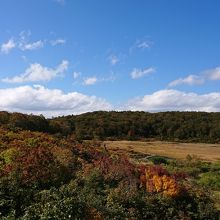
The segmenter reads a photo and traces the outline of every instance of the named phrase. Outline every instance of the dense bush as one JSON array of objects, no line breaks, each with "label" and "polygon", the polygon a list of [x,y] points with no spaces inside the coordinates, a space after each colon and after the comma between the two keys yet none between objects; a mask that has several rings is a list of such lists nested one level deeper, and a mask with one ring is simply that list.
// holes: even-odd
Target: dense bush
[{"label": "dense bush", "polygon": [[[209,191],[204,189],[192,181],[187,177],[193,177],[182,172],[184,168],[196,166],[199,172],[203,169],[207,170],[206,175],[201,177],[200,182],[207,174],[218,172],[218,164],[214,165],[206,163],[203,163],[192,157],[185,161],[172,161],[165,165],[138,165],[131,162],[127,156],[112,154],[98,146],[96,141],[92,147],[88,142],[86,145],[76,142],[73,136],[64,139],[38,132],[33,132],[21,130],[16,132],[2,127],[0,130],[0,219],[36,220],[39,219],[86,219],[90,220],[97,219],[199,219],[218,219],[219,214],[215,208],[212,198],[208,195]],[[215,184],[217,184],[218,179],[214,179]],[[199,178],[200,174],[195,176]]]},{"label": "dense bush", "polygon": [[199,185],[200,183],[201,185],[217,191],[220,191],[220,173],[218,172],[206,172],[208,173],[203,173],[198,181]]},{"label": "dense bush", "polygon": [[169,163],[167,158],[160,156],[153,156],[155,157],[151,157],[149,160],[153,162],[153,164],[157,165],[160,164],[168,164]]}]

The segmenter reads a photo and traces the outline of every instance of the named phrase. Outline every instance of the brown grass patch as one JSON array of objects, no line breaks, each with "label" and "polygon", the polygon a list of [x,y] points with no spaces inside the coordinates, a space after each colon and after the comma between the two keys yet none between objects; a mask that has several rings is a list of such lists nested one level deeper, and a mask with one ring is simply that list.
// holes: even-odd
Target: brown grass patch
[{"label": "brown grass patch", "polygon": [[214,162],[215,161],[220,160],[220,144],[214,144],[192,143],[178,143],[174,142],[150,141],[145,142],[137,141],[105,141],[106,148],[111,151],[128,154],[128,155],[136,153],[138,154],[149,155],[153,155],[164,156],[177,159],[185,159],[187,155],[195,155],[199,158],[206,161],[210,161]]}]

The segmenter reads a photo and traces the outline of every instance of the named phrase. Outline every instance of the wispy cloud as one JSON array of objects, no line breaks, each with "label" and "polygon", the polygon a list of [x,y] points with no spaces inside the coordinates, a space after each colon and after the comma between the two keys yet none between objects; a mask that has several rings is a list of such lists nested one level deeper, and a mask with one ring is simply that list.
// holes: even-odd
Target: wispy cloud
[{"label": "wispy cloud", "polygon": [[21,33],[20,31],[19,38],[17,44],[19,49],[23,51],[28,50],[35,50],[43,47],[44,46],[44,42],[45,41],[41,40],[36,41],[32,42],[31,43],[29,39],[31,35],[31,31],[22,31]]},{"label": "wispy cloud", "polygon": [[54,78],[63,74],[68,68],[69,63],[67,60],[63,60],[57,67],[53,69],[51,68],[45,67],[38,63],[31,64],[25,71],[25,72],[17,76],[15,76],[11,78],[6,78],[2,79],[2,82],[11,83],[17,83],[32,82],[45,81],[49,81]]},{"label": "wispy cloud", "polygon": [[50,42],[52,46],[55,46],[61,44],[65,44],[66,42],[66,40],[64,39],[58,38],[60,39],[52,40]]},{"label": "wispy cloud", "polygon": [[204,83],[204,78],[196,75],[190,75],[184,78],[180,78],[169,83],[169,87],[174,87],[182,84],[191,85],[191,86],[194,85],[200,85]]},{"label": "wispy cloud", "polygon": [[111,73],[110,75],[102,78],[97,81],[104,82],[114,82],[116,79],[116,75],[115,77],[114,73]]},{"label": "wispy cloud", "polygon": [[144,42],[138,42],[136,45],[137,48],[143,49],[150,48],[150,43],[146,41],[142,41]]},{"label": "wispy cloud", "polygon": [[35,50],[43,47],[44,46],[44,42],[40,40],[39,41],[28,43],[21,43],[20,42],[19,47],[22,51],[29,50]]},{"label": "wispy cloud", "polygon": [[31,32],[29,31],[22,31],[21,33],[20,31],[19,38],[16,40],[14,40],[14,38],[9,39],[7,42],[2,44],[1,47],[1,52],[7,54],[12,50],[12,49],[17,48],[23,51],[30,50],[35,50],[43,47],[44,45],[44,41],[40,40],[32,42],[29,41],[29,37],[31,36]]},{"label": "wispy cloud", "polygon": [[81,76],[81,72],[75,72],[77,71],[73,72],[73,78],[76,79],[80,77]]},{"label": "wispy cloud", "polygon": [[120,60],[119,59],[116,55],[112,55],[108,57],[108,59],[111,65],[113,66],[117,64]]},{"label": "wispy cloud", "polygon": [[87,86],[88,85],[92,85],[96,84],[98,80],[97,77],[87,77],[89,78],[85,78],[83,81],[83,84]]},{"label": "wispy cloud", "polygon": [[152,47],[153,43],[153,42],[145,38],[146,39],[140,39],[135,41],[135,43],[129,48],[129,52],[131,55],[134,51],[138,50],[142,50],[143,51],[147,49],[150,49]]},{"label": "wispy cloud", "polygon": [[22,51],[30,51],[39,49],[44,47],[47,43],[51,45],[51,46],[55,46],[61,44],[65,44],[66,42],[66,40],[61,38],[58,38],[54,40],[41,40],[31,41],[30,38],[32,34],[31,35],[31,31],[21,31],[18,37],[17,38],[15,37],[9,39],[6,43],[2,43],[1,46],[1,53],[8,54],[12,49],[16,48]]},{"label": "wispy cloud", "polygon": [[[94,76],[85,78],[84,77],[83,82],[82,84],[86,86],[91,85],[93,85],[99,83],[110,82],[114,82],[116,80],[116,76],[112,73],[108,76],[104,77],[98,77]],[[81,76],[81,73],[80,74]]]},{"label": "wispy cloud", "polygon": [[145,76],[155,72],[156,71],[155,68],[151,67],[150,68],[140,69],[136,69],[138,68],[133,69],[133,70],[130,74],[132,79],[137,79]]},{"label": "wispy cloud", "polygon": [[16,47],[16,44],[14,40],[13,39],[9,39],[7,42],[2,44],[1,47],[1,52],[5,54],[8,54],[12,49]]},{"label": "wispy cloud", "polygon": [[180,78],[173,81],[169,83],[168,87],[173,87],[184,84],[187,85],[199,85],[203,84],[207,81],[215,81],[220,80],[220,67],[219,67],[212,69],[203,71],[199,74],[195,75],[190,75],[184,78]]}]

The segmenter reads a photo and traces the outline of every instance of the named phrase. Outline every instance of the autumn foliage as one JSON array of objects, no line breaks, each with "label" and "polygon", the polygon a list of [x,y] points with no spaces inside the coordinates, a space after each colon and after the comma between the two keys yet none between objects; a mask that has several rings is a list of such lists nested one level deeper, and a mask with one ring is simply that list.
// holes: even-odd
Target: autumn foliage
[{"label": "autumn foliage", "polygon": [[168,196],[175,197],[179,196],[182,190],[183,190],[183,186],[179,183],[175,177],[178,174],[172,175],[171,175],[164,169],[160,166],[150,166],[143,168],[143,166],[140,170],[141,172],[140,179],[140,185],[141,187],[145,187],[148,192],[163,193],[163,194]]},{"label": "autumn foliage", "polygon": [[[81,143],[76,141],[73,136],[62,138],[44,133],[38,132],[19,130],[13,131],[4,127],[0,127],[0,219],[75,219],[132,219],[136,220],[141,219],[216,219],[217,213],[211,200],[202,189],[198,190],[189,182],[184,173],[176,172],[169,172],[165,167],[148,163],[148,165],[138,165],[130,160],[128,156],[115,153],[111,153],[106,149],[94,142],[87,142]],[[204,206],[208,207],[206,210]]]}]

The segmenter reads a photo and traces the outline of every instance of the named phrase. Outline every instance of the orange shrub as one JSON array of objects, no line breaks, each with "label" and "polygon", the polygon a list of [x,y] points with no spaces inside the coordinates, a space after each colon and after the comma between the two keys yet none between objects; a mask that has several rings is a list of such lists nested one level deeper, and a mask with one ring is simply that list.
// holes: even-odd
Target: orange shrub
[{"label": "orange shrub", "polygon": [[141,187],[144,186],[145,186],[147,191],[150,192],[162,193],[165,195],[174,197],[179,195],[180,194],[181,188],[177,181],[176,182],[175,178],[170,175],[169,174],[166,170],[159,166],[151,166],[153,167],[149,167],[145,168],[145,176],[143,173],[140,175],[140,179]]}]

